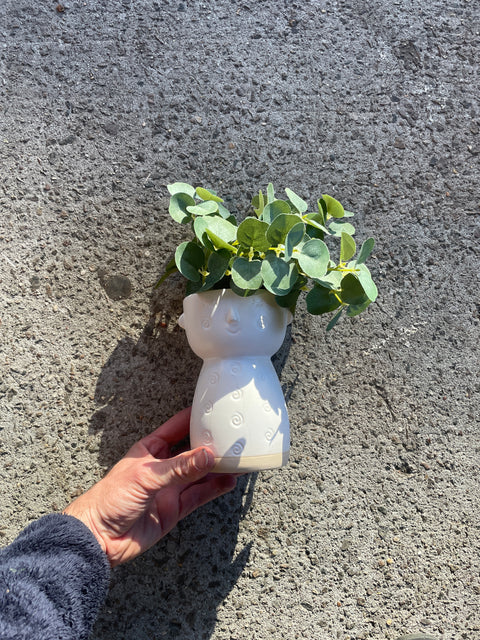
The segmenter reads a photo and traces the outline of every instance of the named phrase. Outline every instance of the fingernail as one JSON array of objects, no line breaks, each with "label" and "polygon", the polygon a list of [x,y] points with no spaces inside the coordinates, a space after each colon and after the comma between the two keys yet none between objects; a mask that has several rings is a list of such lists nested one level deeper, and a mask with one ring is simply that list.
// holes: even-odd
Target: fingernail
[{"label": "fingernail", "polygon": [[193,462],[195,467],[200,471],[204,470],[210,466],[209,461],[209,457],[208,453],[206,449],[202,449],[194,454]]}]

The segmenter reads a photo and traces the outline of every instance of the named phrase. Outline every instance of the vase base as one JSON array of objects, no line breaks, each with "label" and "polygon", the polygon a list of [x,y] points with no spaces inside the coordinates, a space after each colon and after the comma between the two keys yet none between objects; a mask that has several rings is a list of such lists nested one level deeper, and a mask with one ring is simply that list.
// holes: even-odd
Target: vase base
[{"label": "vase base", "polygon": [[214,473],[246,473],[283,467],[287,464],[289,455],[289,450],[275,454],[257,456],[229,456],[221,458],[215,458],[215,465],[212,471]]}]

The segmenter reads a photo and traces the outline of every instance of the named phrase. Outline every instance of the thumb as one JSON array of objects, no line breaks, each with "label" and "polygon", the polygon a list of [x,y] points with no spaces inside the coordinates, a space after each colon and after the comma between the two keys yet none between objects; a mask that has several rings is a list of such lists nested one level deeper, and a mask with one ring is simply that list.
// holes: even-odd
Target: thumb
[{"label": "thumb", "polygon": [[211,471],[215,463],[213,452],[205,447],[200,447],[193,450],[182,453],[174,457],[156,462],[153,469],[156,478],[157,490],[165,487],[191,484],[201,479]]}]

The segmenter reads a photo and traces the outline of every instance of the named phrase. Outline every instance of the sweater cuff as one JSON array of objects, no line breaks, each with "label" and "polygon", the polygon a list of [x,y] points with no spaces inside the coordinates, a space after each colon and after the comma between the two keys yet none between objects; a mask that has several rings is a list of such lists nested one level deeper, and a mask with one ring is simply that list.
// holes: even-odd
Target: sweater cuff
[{"label": "sweater cuff", "polygon": [[0,565],[8,566],[10,576],[24,577],[27,581],[36,584],[40,592],[46,595],[52,608],[60,617],[76,638],[86,637],[95,622],[97,614],[107,595],[110,572],[110,566],[106,555],[93,534],[84,523],[72,516],[61,514],[50,514],[39,519],[24,529],[13,543],[0,551]]}]

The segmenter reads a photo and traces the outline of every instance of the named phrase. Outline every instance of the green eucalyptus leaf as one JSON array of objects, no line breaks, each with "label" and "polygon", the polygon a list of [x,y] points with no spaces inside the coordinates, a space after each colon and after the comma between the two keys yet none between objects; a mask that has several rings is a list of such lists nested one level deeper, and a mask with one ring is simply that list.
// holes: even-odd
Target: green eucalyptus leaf
[{"label": "green eucalyptus leaf", "polygon": [[291,208],[287,201],[280,200],[275,200],[270,202],[265,206],[262,214],[261,219],[269,224],[279,215],[283,214],[287,214],[291,212]]},{"label": "green eucalyptus leaf", "polygon": [[175,182],[175,183],[167,185],[167,189],[172,196],[178,194],[178,193],[185,194],[189,195],[193,200],[195,193],[195,188],[187,183],[179,182]]},{"label": "green eucalyptus leaf", "polygon": [[232,280],[240,289],[247,290],[254,290],[259,289],[262,285],[262,276],[261,274],[262,260],[254,260],[250,261],[243,257],[237,257],[234,261],[231,270]]},{"label": "green eucalyptus leaf", "polygon": [[188,280],[187,279],[186,286],[186,296],[196,293],[202,288],[202,281],[200,277],[200,280],[195,282]]},{"label": "green eucalyptus leaf", "polygon": [[239,287],[230,279],[230,289],[237,295],[241,297],[248,297],[255,294],[258,291],[255,289],[250,290],[248,289],[243,289]]},{"label": "green eucalyptus leaf", "polygon": [[172,218],[177,222],[183,224],[189,222],[192,218],[191,214],[187,211],[188,207],[195,205],[195,200],[189,195],[185,193],[176,193],[170,198],[169,211]]},{"label": "green eucalyptus leaf", "polygon": [[207,264],[207,275],[203,284],[201,291],[209,290],[223,278],[229,266],[230,257],[231,255],[229,251],[224,249],[220,249],[210,255]]},{"label": "green eucalyptus leaf", "polygon": [[297,222],[288,232],[284,242],[285,246],[285,260],[287,261],[291,259],[293,252],[294,248],[299,248],[298,245],[302,242],[305,235],[305,224],[302,222]]},{"label": "green eucalyptus leaf", "polygon": [[194,219],[193,228],[194,232],[197,238],[201,244],[211,251],[215,251],[215,247],[210,239],[207,234],[207,230],[209,223],[209,216],[199,216]]},{"label": "green eucalyptus leaf", "polygon": [[363,243],[356,261],[358,265],[364,263],[370,255],[373,249],[375,244],[375,240],[370,237]]},{"label": "green eucalyptus leaf", "polygon": [[365,300],[365,292],[359,280],[355,275],[349,273],[342,279],[340,295],[343,302],[352,305],[362,304]]},{"label": "green eucalyptus leaf", "polygon": [[326,332],[332,330],[339,320],[343,312],[343,308],[341,308],[328,324],[326,328]]},{"label": "green eucalyptus leaf", "polygon": [[287,234],[290,230],[302,220],[298,215],[282,213],[275,217],[269,226],[266,235],[270,245],[275,247],[281,244],[284,245]]},{"label": "green eucalyptus leaf", "polygon": [[237,226],[217,215],[210,215],[205,217],[207,234],[211,237],[209,233],[210,232],[214,234],[226,243],[230,243],[236,240]]},{"label": "green eucalyptus leaf", "polygon": [[355,227],[350,223],[343,221],[335,220],[330,223],[328,227],[330,233],[337,237],[341,237],[342,233],[346,233],[350,235],[355,235]]},{"label": "green eucalyptus leaf", "polygon": [[158,288],[169,276],[178,271],[175,261],[175,257],[173,257],[167,264],[162,275],[155,285],[154,289],[155,288]]},{"label": "green eucalyptus leaf", "polygon": [[319,239],[312,239],[304,244],[298,256],[298,262],[303,272],[308,276],[312,278],[322,278],[326,273],[330,258],[328,249],[325,243]]},{"label": "green eucalyptus leaf", "polygon": [[268,250],[270,246],[270,244],[266,237],[266,233],[268,229],[269,225],[265,222],[252,217],[248,217],[240,223],[237,233],[237,239],[240,244],[248,248],[252,247],[255,251],[264,252]]},{"label": "green eucalyptus leaf", "polygon": [[201,187],[197,187],[196,190],[196,194],[201,200],[206,201],[213,201],[217,203],[224,203],[223,199],[206,189]]},{"label": "green eucalyptus leaf", "polygon": [[264,197],[262,191],[260,190],[258,194],[259,195],[254,196],[251,203],[255,213],[258,218],[260,218],[263,212],[263,211],[265,204]]},{"label": "green eucalyptus leaf", "polygon": [[329,288],[315,284],[306,297],[307,311],[314,315],[318,315],[330,312],[336,309],[340,306],[340,302]]},{"label": "green eucalyptus leaf", "polygon": [[198,216],[202,216],[212,214],[218,212],[218,203],[213,201],[205,201],[198,204],[192,206],[188,206],[187,209],[188,213]]},{"label": "green eucalyptus leaf", "polygon": [[340,290],[341,282],[344,276],[343,272],[337,271],[331,271],[321,278],[315,280],[318,284],[329,289],[336,290]]},{"label": "green eucalyptus leaf", "polygon": [[364,264],[360,264],[359,265],[357,261],[357,267],[359,270],[357,274],[358,279],[366,295],[371,302],[375,301],[378,295],[378,290],[373,280],[369,270]]},{"label": "green eucalyptus leaf", "polygon": [[301,290],[295,286],[290,292],[285,295],[281,296],[275,296],[276,303],[281,307],[290,309],[293,315],[294,314],[296,306]]},{"label": "green eucalyptus leaf", "polygon": [[217,249],[225,249],[232,253],[236,254],[237,250],[234,246],[225,241],[214,233],[214,232],[207,228],[206,233],[208,237],[212,242],[213,246]]},{"label": "green eucalyptus leaf", "polygon": [[272,183],[269,183],[267,187],[267,202],[268,204],[274,201],[275,199],[274,187]]},{"label": "green eucalyptus leaf", "polygon": [[327,216],[327,205],[325,201],[321,198],[321,199],[317,200],[318,210],[319,215],[321,215],[323,219],[323,224],[326,224]]},{"label": "green eucalyptus leaf", "polygon": [[334,218],[344,218],[344,207],[339,201],[332,197],[326,194],[322,195],[322,199],[326,206],[326,210],[328,215]]},{"label": "green eucalyptus leaf", "polygon": [[356,249],[356,244],[354,239],[348,233],[342,232],[341,235],[340,260],[342,262],[346,262],[355,255]]},{"label": "green eucalyptus leaf", "polygon": [[283,259],[275,257],[275,254],[268,254],[262,262],[261,271],[265,288],[275,295],[283,296],[290,292],[298,277],[298,272],[294,263],[286,263]]},{"label": "green eucalyptus leaf", "polygon": [[201,275],[198,271],[204,266],[205,260],[204,252],[198,244],[191,242],[182,242],[177,248],[175,255],[175,263],[180,273],[189,280],[196,282],[201,279]]},{"label": "green eucalyptus leaf", "polygon": [[286,191],[285,189],[288,198],[291,203],[300,214],[304,213],[308,208],[308,204],[301,198],[291,190],[287,188]]},{"label": "green eucalyptus leaf", "polygon": [[218,212],[221,216],[221,217],[225,219],[230,220],[230,218],[234,218],[233,219],[234,224],[236,224],[236,219],[224,205],[220,203],[218,203]]},{"label": "green eucalyptus leaf", "polygon": [[329,235],[331,234],[328,229],[324,225],[324,219],[322,215],[318,213],[308,213],[302,217],[306,224],[315,228]]},{"label": "green eucalyptus leaf", "polygon": [[362,304],[354,305],[348,305],[346,313],[348,317],[353,317],[360,314],[361,313],[371,304],[371,299],[370,301],[367,297],[364,302]]}]

